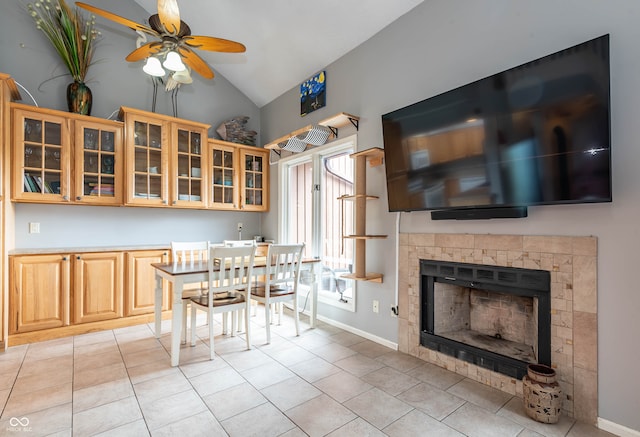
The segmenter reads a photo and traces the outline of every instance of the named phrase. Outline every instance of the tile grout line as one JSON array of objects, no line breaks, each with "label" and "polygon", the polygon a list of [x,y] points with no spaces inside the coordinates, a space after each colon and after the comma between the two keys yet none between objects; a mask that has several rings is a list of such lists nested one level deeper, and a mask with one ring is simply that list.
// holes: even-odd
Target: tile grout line
[{"label": "tile grout line", "polygon": [[[120,354],[121,359],[125,369],[129,383],[133,392],[133,396],[136,400],[139,409],[146,429],[151,437],[151,431],[148,424],[143,411],[140,405],[140,402],[133,383],[131,380],[131,376],[129,372],[129,367],[127,367],[125,362],[124,355],[120,343],[116,334],[114,330],[111,330],[112,333]],[[146,323],[145,326],[149,326]],[[154,337],[155,339],[155,335],[153,333]],[[128,423],[133,423],[132,421]]]},{"label": "tile grout line", "polygon": [[9,393],[0,413],[0,417],[4,418],[4,413],[14,391],[17,381],[18,377],[26,359],[27,354],[29,349],[31,345],[28,344],[19,365],[12,384]]}]

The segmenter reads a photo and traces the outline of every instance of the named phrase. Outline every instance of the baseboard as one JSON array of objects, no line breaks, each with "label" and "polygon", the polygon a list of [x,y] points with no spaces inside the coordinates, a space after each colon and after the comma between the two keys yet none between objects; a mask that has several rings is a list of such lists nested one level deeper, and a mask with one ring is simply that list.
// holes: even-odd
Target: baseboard
[{"label": "baseboard", "polygon": [[606,431],[621,437],[640,437],[640,431],[632,429],[616,423],[607,420],[602,418],[597,418],[597,425],[599,429]]},{"label": "baseboard", "polygon": [[326,323],[367,339],[374,342],[390,348],[394,350],[398,349],[398,344],[353,327],[318,314],[317,319]]},{"label": "baseboard", "polygon": [[[124,317],[102,321],[77,324],[61,327],[14,334],[10,334],[7,342],[10,347],[24,344],[44,341],[94,332],[111,329],[116,329],[146,323],[152,323],[156,319],[152,312],[151,314]],[[171,311],[163,311],[161,319],[166,320],[171,318]]]}]

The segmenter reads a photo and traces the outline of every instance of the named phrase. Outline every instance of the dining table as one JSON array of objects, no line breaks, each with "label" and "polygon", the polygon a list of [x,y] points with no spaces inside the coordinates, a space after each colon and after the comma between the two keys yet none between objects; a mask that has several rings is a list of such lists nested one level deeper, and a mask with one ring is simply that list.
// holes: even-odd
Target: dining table
[{"label": "dining table", "polygon": [[[208,282],[209,273],[206,260],[182,263],[156,263],[150,264],[155,270],[156,283],[154,305],[155,338],[161,338],[163,288],[163,281],[167,281],[173,286],[172,295],[171,352],[171,366],[178,366],[180,350],[182,324],[183,302],[182,294],[185,284]],[[318,283],[320,276],[321,260],[309,258],[301,260],[300,272],[310,272],[309,283],[311,296],[310,300],[310,327],[315,328],[317,315]],[[267,268],[267,256],[255,256],[252,275],[257,276],[266,274]]]}]

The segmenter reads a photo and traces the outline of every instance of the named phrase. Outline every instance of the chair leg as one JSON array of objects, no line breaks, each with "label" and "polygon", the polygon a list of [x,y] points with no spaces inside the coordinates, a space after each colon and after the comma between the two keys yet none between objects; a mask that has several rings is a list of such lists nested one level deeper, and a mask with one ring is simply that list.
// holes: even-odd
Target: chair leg
[{"label": "chair leg", "polygon": [[191,345],[192,347],[196,345],[196,324],[197,310],[195,305],[191,305]]},{"label": "chair leg", "polygon": [[[214,345],[214,328],[213,323],[209,323],[209,330],[210,350],[210,360],[214,360],[215,356]],[[210,320],[214,319],[213,318],[213,315],[208,311],[210,315]]]},{"label": "chair leg", "polygon": [[223,313],[222,318],[222,331],[223,335],[226,335],[228,332],[227,327],[228,313]]},{"label": "chair leg", "polygon": [[[182,320],[182,327],[181,342],[182,344],[186,344],[187,334],[187,310],[189,306],[187,303],[189,301],[185,299],[183,299]],[[192,330],[193,328],[193,323],[192,325]]]},{"label": "chair leg", "polygon": [[267,344],[270,344],[270,321],[271,305],[267,302],[265,302],[265,320],[266,328],[267,340]]},{"label": "chair leg", "polygon": [[249,321],[250,309],[250,305],[247,305],[247,306],[246,310],[243,310],[245,326],[245,332],[247,345],[247,349],[250,350],[251,349],[250,332],[250,325]]},{"label": "chair leg", "polygon": [[234,337],[235,336],[236,328],[236,322],[237,316],[239,311],[232,311],[231,314],[231,334],[230,332],[231,337]]},{"label": "chair leg", "polygon": [[236,311],[237,315],[237,333],[242,332],[243,328],[242,327],[242,320],[245,314],[245,310],[243,309]]},{"label": "chair leg", "polygon": [[296,293],[294,296],[293,302],[294,320],[295,322],[296,336],[299,336],[299,322],[298,301],[298,297]]},{"label": "chair leg", "polygon": [[282,318],[283,310],[284,306],[282,301],[278,305],[278,312],[279,310],[278,317],[278,325],[280,326],[282,323]]}]

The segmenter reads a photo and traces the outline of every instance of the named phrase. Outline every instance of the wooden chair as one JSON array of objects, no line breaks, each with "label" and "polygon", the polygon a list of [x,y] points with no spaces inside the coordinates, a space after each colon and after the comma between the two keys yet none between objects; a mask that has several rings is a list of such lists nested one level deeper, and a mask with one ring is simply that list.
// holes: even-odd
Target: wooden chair
[{"label": "wooden chair", "polygon": [[[251,246],[256,247],[257,245],[256,240],[250,239],[252,240],[223,240],[223,246],[228,247],[236,247]],[[244,311],[239,311],[237,319],[237,331],[240,332],[241,330],[241,319]],[[227,327],[227,323],[225,319],[223,322],[223,333],[226,333]],[[256,282],[256,278],[255,277],[253,282],[254,286]]]},{"label": "wooden chair", "polygon": [[211,245],[209,250],[208,267],[209,276],[207,293],[199,296],[190,297],[192,307],[191,320],[191,346],[195,345],[196,333],[196,314],[198,310],[207,311],[209,323],[210,358],[214,360],[214,340],[213,315],[217,313],[224,313],[232,312],[232,336],[235,323],[236,312],[244,308],[244,316],[247,349],[251,349],[250,337],[249,310],[249,291],[252,285],[252,274],[255,252],[255,246],[225,247]]},{"label": "wooden chair", "polygon": [[304,244],[287,245],[283,244],[273,244],[269,246],[266,259],[267,265],[264,284],[259,284],[251,289],[251,299],[264,304],[265,308],[265,318],[267,338],[267,343],[270,343],[270,308],[271,304],[279,304],[280,320],[281,324],[282,302],[289,301],[293,302],[296,336],[299,336],[298,291],[300,272],[300,264],[304,248]]},{"label": "wooden chair", "polygon": [[[209,241],[198,241],[196,242],[171,242],[171,257],[174,265],[180,264],[184,266],[188,265],[192,266],[197,263],[202,264],[206,264],[208,257]],[[187,312],[191,296],[198,296],[207,290],[206,282],[183,290],[182,339],[182,344],[186,343],[187,329]]]}]

